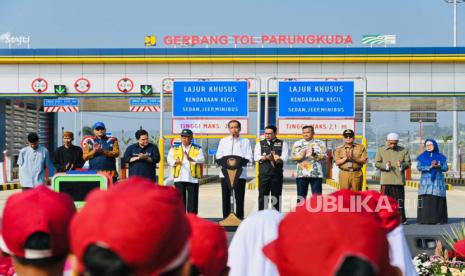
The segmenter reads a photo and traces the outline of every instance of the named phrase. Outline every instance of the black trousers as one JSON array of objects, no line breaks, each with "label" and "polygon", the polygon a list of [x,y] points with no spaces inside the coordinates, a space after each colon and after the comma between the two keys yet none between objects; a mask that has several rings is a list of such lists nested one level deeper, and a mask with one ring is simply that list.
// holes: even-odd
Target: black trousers
[{"label": "black trousers", "polygon": [[[181,194],[183,199],[184,204],[187,212],[191,213],[198,214],[198,204],[199,188],[199,184],[197,183],[185,182],[174,182],[175,187],[176,187]],[[187,203],[186,200],[186,196],[187,198]]]},{"label": "black trousers", "polygon": [[401,222],[403,223],[403,222],[407,221],[407,219],[405,213],[405,207],[404,209],[405,203],[405,190],[403,185],[381,185],[381,193],[385,195],[389,196],[395,199],[397,202],[399,206],[399,214],[401,218]]},{"label": "black trousers", "polygon": [[[234,196],[235,208],[236,208],[235,212],[238,218],[243,219],[244,217],[244,205],[245,189],[246,179],[239,179],[234,189]],[[230,201],[231,193],[231,186],[227,183],[225,178],[220,178],[221,182],[222,192],[222,198],[223,218],[226,218],[231,212],[231,205]]]},{"label": "black trousers", "polygon": [[312,195],[322,194],[322,183],[323,179],[321,178],[309,177],[298,177],[297,179],[296,177],[297,189],[297,203],[299,203],[307,198],[308,191],[308,187],[310,184]]},{"label": "black trousers", "polygon": [[[258,210],[262,210],[265,209],[265,205],[268,209],[269,202],[271,198],[272,208],[278,211],[281,211],[281,199],[283,184],[283,173],[275,175],[259,175],[259,187],[258,206]],[[271,197],[269,196],[271,192]]]}]

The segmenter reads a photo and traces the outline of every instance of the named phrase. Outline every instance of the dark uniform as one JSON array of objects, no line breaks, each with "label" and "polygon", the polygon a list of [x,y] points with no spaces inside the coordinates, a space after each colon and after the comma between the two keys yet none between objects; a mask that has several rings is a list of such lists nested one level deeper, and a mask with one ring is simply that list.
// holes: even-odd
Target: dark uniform
[{"label": "dark uniform", "polygon": [[[157,146],[151,143],[147,143],[149,144],[143,148],[140,147],[139,143],[135,143],[127,148],[124,154],[124,162],[129,163],[129,177],[134,176],[140,176],[151,180],[157,182],[156,170],[156,166],[160,160],[160,156],[159,151]],[[138,160],[130,162],[131,158],[138,156],[140,153],[144,154],[152,159],[151,161],[145,160]]]},{"label": "dark uniform", "polygon": [[[363,175],[362,168],[365,163],[367,159],[367,155],[365,147],[362,145],[354,142],[350,144],[345,143],[345,144],[338,147],[337,148],[334,155],[335,161],[351,156],[352,157],[347,159],[343,164],[339,165],[339,182],[341,189],[349,189],[353,191],[359,191],[362,189],[363,179]],[[342,134],[347,135],[351,135],[353,139],[354,134],[352,130],[347,130]]]},{"label": "dark uniform", "polygon": [[66,168],[67,164],[73,164],[73,170],[78,168],[82,168],[84,163],[83,156],[83,152],[81,148],[72,144],[68,149],[64,146],[59,147],[55,152],[53,162],[56,172],[65,172],[69,170],[69,168]]},{"label": "dark uniform", "polygon": [[[272,204],[274,209],[280,211],[281,203],[281,198],[283,183],[283,160],[281,159],[274,162],[267,160],[262,160],[258,159],[259,165],[259,198],[258,196],[259,205],[258,209],[263,210],[265,205],[268,205],[270,191],[272,198]],[[275,155],[282,156],[284,150],[288,148],[283,149],[284,143],[282,140],[276,139],[269,141],[267,139],[260,141],[259,145],[261,154],[258,156],[269,155],[273,151]]]}]

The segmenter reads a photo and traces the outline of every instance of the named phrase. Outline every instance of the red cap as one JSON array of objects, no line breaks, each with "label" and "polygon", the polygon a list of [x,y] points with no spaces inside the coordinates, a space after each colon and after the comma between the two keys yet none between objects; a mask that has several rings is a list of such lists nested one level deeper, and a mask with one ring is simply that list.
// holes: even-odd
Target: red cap
[{"label": "red cap", "polygon": [[190,259],[192,264],[196,266],[202,275],[209,276],[216,276],[221,274],[227,267],[228,253],[228,245],[226,233],[222,227],[217,224],[200,218],[193,214],[188,214],[188,219],[190,223],[192,231],[190,240],[191,250],[191,255]]},{"label": "red cap", "polygon": [[[345,257],[352,256],[359,257],[370,262],[378,273],[377,275],[388,276],[394,275],[389,260],[389,249],[385,231],[376,217],[365,213],[345,212],[329,212],[317,211],[313,209],[307,210],[306,206],[301,206],[286,216],[282,221],[279,226],[277,239],[264,247],[263,251],[268,258],[277,265],[280,275],[307,276],[323,276],[335,274],[344,261]],[[310,199],[312,206],[317,206],[317,200],[321,200],[325,196],[317,196]]]},{"label": "red cap", "polygon": [[372,205],[377,207],[378,211],[377,213],[381,221],[383,228],[388,232],[390,232],[399,226],[401,222],[401,218],[399,214],[399,207],[397,201],[393,198],[389,196],[381,194],[376,191],[370,190],[362,193],[370,197],[370,201]]},{"label": "red cap", "polygon": [[[342,189],[331,194],[328,196],[342,197],[338,200],[342,200],[344,207],[348,208],[352,205],[356,211],[360,212],[371,213],[376,216],[377,216],[386,232],[390,232],[400,225],[401,219],[398,210],[398,205],[395,199],[389,196],[383,195],[376,191],[372,190],[361,192],[357,192],[346,189]],[[357,208],[352,204],[358,203]],[[360,197],[359,200],[355,199],[356,197]]]},{"label": "red cap", "polygon": [[78,258],[80,270],[84,271],[83,256],[89,245],[96,244],[103,246],[117,254],[132,271],[136,275],[154,275],[171,270],[183,264],[189,255],[188,241],[190,233],[190,226],[185,214],[184,206],[179,194],[175,188],[156,186],[152,181],[138,177],[133,177],[117,184],[106,191],[96,190],[90,193],[85,206],[74,218],[70,226],[71,245],[72,251]]},{"label": "red cap", "polygon": [[[55,192],[43,185],[9,197],[3,212],[2,227],[1,233],[3,242],[0,242],[2,250],[12,255],[28,259],[40,259],[57,256],[63,256],[69,254],[68,231],[68,227],[76,210],[72,200],[67,194]],[[36,232],[42,232],[48,234],[51,240],[51,248],[46,250],[26,249],[25,244],[28,238]]]}]

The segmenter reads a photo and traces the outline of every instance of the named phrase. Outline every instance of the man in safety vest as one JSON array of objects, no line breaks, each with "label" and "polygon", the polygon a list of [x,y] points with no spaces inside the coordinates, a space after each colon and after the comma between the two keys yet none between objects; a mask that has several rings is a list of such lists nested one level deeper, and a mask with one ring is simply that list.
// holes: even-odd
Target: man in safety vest
[{"label": "man in safety vest", "polygon": [[96,122],[93,127],[94,134],[95,136],[85,144],[84,143],[83,158],[84,161],[89,160],[89,169],[108,173],[112,176],[113,182],[117,182],[118,174],[116,168],[116,158],[120,156],[119,147],[117,139],[114,137],[108,137],[106,134],[106,128],[103,122]]},{"label": "man in safety vest", "polygon": [[186,207],[186,212],[198,214],[198,202],[199,180],[202,176],[202,165],[205,159],[202,150],[200,146],[192,143],[193,133],[190,129],[183,129],[181,133],[181,143],[177,143],[173,145],[168,154],[167,159],[168,164],[172,167],[172,173],[174,180],[175,187],[179,190],[183,198],[184,203]]}]

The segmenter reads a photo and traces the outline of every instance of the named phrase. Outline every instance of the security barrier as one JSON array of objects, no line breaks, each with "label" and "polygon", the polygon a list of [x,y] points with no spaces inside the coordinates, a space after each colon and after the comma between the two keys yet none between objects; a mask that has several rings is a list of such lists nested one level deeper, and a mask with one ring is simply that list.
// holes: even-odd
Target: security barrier
[{"label": "security barrier", "polygon": [[461,185],[465,185],[465,179],[455,178],[445,178],[445,182],[451,184]]},{"label": "security barrier", "polygon": [[1,184],[0,187],[0,191],[13,190],[18,189],[22,188],[21,187],[19,183],[7,183],[5,184]]},{"label": "security barrier", "polygon": [[324,181],[324,183],[338,190],[340,189],[340,186],[338,182],[332,179],[328,178],[327,177]]},{"label": "security barrier", "polygon": [[[420,188],[419,187],[419,181],[406,181],[406,187],[410,187],[416,189]],[[446,190],[450,190],[449,191],[453,189],[453,186],[450,184],[446,184]]]}]

